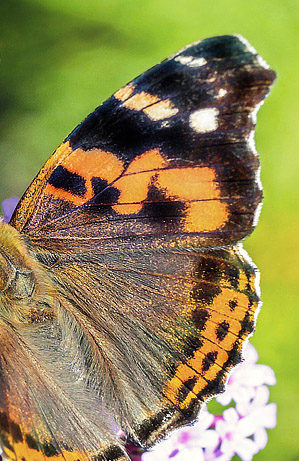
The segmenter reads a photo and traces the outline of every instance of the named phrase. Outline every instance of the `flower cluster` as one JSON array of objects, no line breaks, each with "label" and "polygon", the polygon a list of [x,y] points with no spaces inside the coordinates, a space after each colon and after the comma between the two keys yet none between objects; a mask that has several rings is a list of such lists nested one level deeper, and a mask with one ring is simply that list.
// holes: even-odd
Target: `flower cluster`
[{"label": "flower cluster", "polygon": [[265,447],[267,443],[267,434],[266,429],[274,428],[276,424],[276,404],[268,403],[269,393],[267,385],[274,385],[276,381],[273,370],[268,366],[257,364],[258,355],[254,347],[249,342],[244,352],[244,361],[231,373],[224,393],[215,398],[222,406],[231,406],[225,409],[221,415],[213,415],[205,407],[201,412],[198,420],[193,426],[180,429],[176,431],[168,438],[149,451],[141,455],[140,460],[145,461],[188,461],[193,458],[197,461],[229,461],[236,454],[244,461],[250,461],[257,452]]}]

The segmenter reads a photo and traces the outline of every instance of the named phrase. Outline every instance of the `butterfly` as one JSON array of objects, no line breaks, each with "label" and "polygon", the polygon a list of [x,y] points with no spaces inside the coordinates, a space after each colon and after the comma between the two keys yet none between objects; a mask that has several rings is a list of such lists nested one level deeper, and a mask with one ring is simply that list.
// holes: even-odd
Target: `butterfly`
[{"label": "butterfly", "polygon": [[259,161],[253,138],[257,111],[275,79],[275,74],[241,36],[219,36],[193,43],[146,72],[119,90],[75,128],[44,165],[22,197],[9,223],[0,222],[0,437],[5,459],[20,461],[125,461],[129,459],[119,434],[120,429],[129,439],[148,449],[172,430],[193,422],[205,401],[223,390],[228,373],[241,359],[242,345],[254,329],[259,300],[256,268],[244,250],[241,241],[256,225],[262,194],[259,178]]}]

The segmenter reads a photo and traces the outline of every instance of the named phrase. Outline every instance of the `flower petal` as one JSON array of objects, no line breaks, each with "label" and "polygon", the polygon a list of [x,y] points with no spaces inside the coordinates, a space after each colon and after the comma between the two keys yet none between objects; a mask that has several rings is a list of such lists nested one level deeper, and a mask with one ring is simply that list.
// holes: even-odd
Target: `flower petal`
[{"label": "flower petal", "polygon": [[4,215],[4,220],[5,222],[9,222],[12,215],[19,201],[19,198],[17,197],[10,197],[9,199],[3,200],[1,204]]},{"label": "flower petal", "polygon": [[264,449],[266,445],[268,440],[267,431],[263,428],[259,428],[254,434],[254,441],[257,446],[260,449],[258,450]]},{"label": "flower petal", "polygon": [[238,441],[238,444],[236,444],[235,449],[236,454],[238,454],[243,461],[251,461],[254,454],[258,453],[258,448],[252,440],[247,438],[243,438]]},{"label": "flower petal", "polygon": [[223,417],[226,422],[230,424],[235,424],[239,419],[238,415],[235,409],[236,408],[229,408],[223,412]]}]

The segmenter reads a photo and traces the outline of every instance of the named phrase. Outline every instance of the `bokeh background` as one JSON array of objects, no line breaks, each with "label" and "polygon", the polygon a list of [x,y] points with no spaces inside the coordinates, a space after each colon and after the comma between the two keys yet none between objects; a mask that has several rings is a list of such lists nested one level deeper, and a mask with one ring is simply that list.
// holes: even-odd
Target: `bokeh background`
[{"label": "bokeh background", "polygon": [[247,38],[278,74],[278,79],[270,97],[259,112],[256,139],[257,148],[261,156],[264,191],[264,204],[258,227],[245,245],[251,256],[260,269],[263,306],[252,342],[259,352],[260,362],[273,367],[277,377],[277,384],[271,391],[271,400],[278,404],[278,423],[276,428],[269,432],[269,442],[266,448],[254,457],[256,461],[274,460],[291,461],[299,460],[299,438],[298,293],[299,258],[298,251],[298,179],[299,175],[298,154],[299,136],[298,123],[299,65],[298,60],[299,20],[299,0],[215,0],[211,1],[189,0],[1,0],[0,5],[0,199],[21,195],[41,166],[60,142],[84,117],[122,85],[173,52],[192,41],[214,35],[238,33]]}]

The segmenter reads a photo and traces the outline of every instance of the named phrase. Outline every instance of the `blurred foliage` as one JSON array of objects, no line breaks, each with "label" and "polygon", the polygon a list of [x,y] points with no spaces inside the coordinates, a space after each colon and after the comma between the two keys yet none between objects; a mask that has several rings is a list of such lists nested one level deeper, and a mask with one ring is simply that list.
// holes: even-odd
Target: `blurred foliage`
[{"label": "blurred foliage", "polygon": [[263,307],[259,317],[257,330],[252,341],[258,349],[260,361],[274,368],[278,381],[277,386],[272,390],[271,397],[278,405],[278,427],[269,433],[269,442],[265,450],[256,455],[255,460],[273,460],[294,461],[299,458],[298,428],[299,424],[298,379],[298,304],[295,299],[299,273],[298,254],[298,147],[299,143],[298,118],[298,84],[299,64],[297,59],[299,32],[298,0],[237,0],[208,2],[197,0],[125,0],[2,0],[0,4],[0,109],[1,113],[0,138],[0,200],[16,194],[20,196],[49,155],[78,122],[122,85],[182,46],[200,38],[227,33],[243,34],[278,73],[278,80],[269,98],[259,113],[256,141],[261,157],[265,200],[258,228],[245,245],[261,271]]}]

